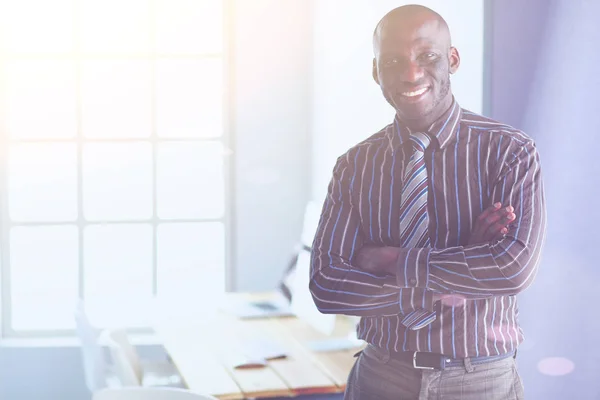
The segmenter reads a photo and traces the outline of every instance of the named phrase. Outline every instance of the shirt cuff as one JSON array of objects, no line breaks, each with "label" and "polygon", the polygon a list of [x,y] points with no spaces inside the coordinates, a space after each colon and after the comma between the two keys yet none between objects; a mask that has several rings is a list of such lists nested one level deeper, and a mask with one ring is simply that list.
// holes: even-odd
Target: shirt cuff
[{"label": "shirt cuff", "polygon": [[396,268],[396,278],[398,286],[404,288],[421,288],[428,289],[429,277],[429,259],[431,248],[401,248],[398,256]]},{"label": "shirt cuff", "polygon": [[400,314],[401,314],[406,316],[416,310],[424,310],[430,312],[434,312],[434,292],[430,290],[401,288],[399,298]]}]

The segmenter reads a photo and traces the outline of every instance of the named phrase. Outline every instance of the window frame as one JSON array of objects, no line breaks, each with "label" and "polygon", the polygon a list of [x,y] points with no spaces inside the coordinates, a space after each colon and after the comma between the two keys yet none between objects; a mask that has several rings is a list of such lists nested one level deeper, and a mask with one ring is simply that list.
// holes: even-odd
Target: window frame
[{"label": "window frame", "polygon": [[[233,124],[231,118],[233,114],[232,99],[233,65],[233,0],[212,0],[222,2],[223,30],[223,52],[194,55],[160,54],[155,50],[155,0],[149,0],[151,24],[150,30],[152,50],[146,54],[121,54],[87,55],[80,50],[78,18],[78,0],[73,0],[74,14],[74,48],[72,52],[61,54],[38,54],[16,55],[0,51],[0,283],[0,338],[41,338],[73,336],[76,329],[60,330],[16,330],[11,326],[12,312],[10,250],[10,230],[17,226],[74,225],[78,231],[78,295],[85,300],[84,285],[85,274],[84,257],[84,231],[87,226],[105,223],[116,224],[132,223],[137,224],[150,223],[153,229],[152,258],[152,295],[157,294],[158,274],[157,244],[158,227],[161,223],[210,222],[222,222],[224,226],[224,291],[233,291],[234,277],[232,265],[233,253],[232,215],[233,201]],[[76,137],[65,139],[9,139],[6,126],[6,107],[5,66],[7,61],[25,59],[55,60],[65,58],[75,61],[76,78],[77,132]],[[82,130],[82,63],[88,59],[105,59],[110,60],[150,59],[151,63],[152,129],[150,136],[145,138],[84,138]],[[77,202],[78,216],[75,221],[61,222],[16,222],[10,220],[8,205],[8,149],[10,144],[21,143],[75,143],[77,148]],[[153,216],[148,220],[86,221],[83,212],[83,148],[85,143],[119,143],[124,142],[149,142],[152,147],[152,202]],[[218,58],[222,60],[223,76],[222,84],[223,96],[222,107],[223,115],[221,136],[212,138],[162,138],[157,135],[156,126],[156,60],[203,59]],[[205,142],[220,142],[225,150],[223,157],[224,191],[224,212],[221,218],[192,218],[160,219],[157,214],[157,149],[159,144],[180,141],[200,143]],[[150,332],[150,327],[131,330],[135,332]],[[74,298],[73,309],[77,306]]]}]

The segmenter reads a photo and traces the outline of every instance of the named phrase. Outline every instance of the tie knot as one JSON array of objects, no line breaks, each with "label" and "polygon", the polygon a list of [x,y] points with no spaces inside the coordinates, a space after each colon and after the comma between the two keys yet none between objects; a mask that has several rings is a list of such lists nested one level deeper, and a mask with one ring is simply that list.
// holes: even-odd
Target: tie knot
[{"label": "tie knot", "polygon": [[429,137],[426,133],[418,132],[414,132],[416,133],[411,133],[410,139],[412,142],[416,151],[424,152],[427,147],[428,147],[430,143],[430,139]]}]

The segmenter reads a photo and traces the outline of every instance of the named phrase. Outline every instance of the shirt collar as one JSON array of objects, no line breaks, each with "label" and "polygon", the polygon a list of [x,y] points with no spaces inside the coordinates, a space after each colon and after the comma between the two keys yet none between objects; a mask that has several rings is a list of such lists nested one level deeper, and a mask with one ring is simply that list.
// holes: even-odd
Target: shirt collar
[{"label": "shirt collar", "polygon": [[[443,148],[450,140],[462,117],[462,111],[457,101],[453,98],[451,106],[434,122],[428,128],[425,133],[429,134],[432,139],[432,144],[437,140],[440,148]],[[411,131],[400,119],[397,114],[389,132],[391,133],[390,141],[394,151],[403,145],[409,139]]]}]

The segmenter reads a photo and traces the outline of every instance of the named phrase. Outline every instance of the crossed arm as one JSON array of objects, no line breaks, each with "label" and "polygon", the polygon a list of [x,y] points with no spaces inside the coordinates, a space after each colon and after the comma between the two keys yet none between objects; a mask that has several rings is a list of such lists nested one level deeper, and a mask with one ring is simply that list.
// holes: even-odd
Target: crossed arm
[{"label": "crossed arm", "polygon": [[[503,167],[491,191],[491,202],[504,204],[501,208],[493,206],[485,210],[474,225],[468,245],[442,249],[420,248],[375,248],[365,247],[358,213],[352,206],[349,199],[349,166],[343,158],[339,160],[332,179],[313,246],[310,288],[314,301],[321,312],[366,316],[403,314],[417,307],[432,309],[434,300],[444,295],[456,295],[466,298],[478,298],[517,294],[531,284],[536,273],[544,237],[545,223],[545,206],[539,160],[534,145],[525,145],[510,163]],[[514,220],[514,225],[505,226]]]}]

